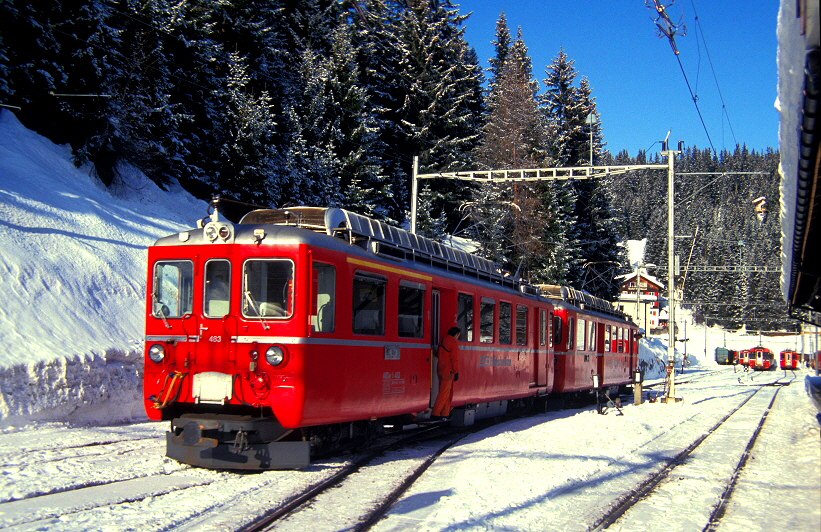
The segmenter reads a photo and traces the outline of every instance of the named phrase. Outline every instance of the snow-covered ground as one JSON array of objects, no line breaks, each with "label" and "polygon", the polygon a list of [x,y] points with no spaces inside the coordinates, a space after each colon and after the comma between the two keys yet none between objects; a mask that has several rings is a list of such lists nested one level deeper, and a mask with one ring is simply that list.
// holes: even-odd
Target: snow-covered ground
[{"label": "snow-covered ground", "polygon": [[[76,169],[70,162],[70,151],[24,129],[10,111],[0,111],[0,464],[0,528],[43,519],[21,529],[169,529],[210,505],[215,492],[238,490],[247,485],[303,485],[333,465],[316,465],[303,472],[269,472],[253,477],[191,469],[163,457],[165,423],[147,423],[141,401],[143,315],[145,287],[145,250],[156,238],[191,226],[206,213],[206,205],[173,185],[171,195],[138,174],[130,175],[130,186],[108,191],[91,176],[88,168]],[[600,416],[591,408],[513,421],[475,435],[445,454],[381,526],[387,529],[564,530],[564,525],[549,526],[539,515],[560,515],[565,524],[576,518],[569,496],[582,486],[589,492],[610,473],[625,477],[624,483],[608,483],[609,489],[627,489],[629,474],[608,469],[616,466],[638,471],[653,468],[678,447],[674,445],[640,457],[643,465],[630,464],[637,450],[675,430],[685,442],[722,412],[717,398],[745,397],[753,388],[730,368],[723,368],[724,381],[691,392],[682,386],[683,401],[677,405],[647,404]],[[776,433],[751,471],[751,482],[741,483],[753,496],[777,506],[776,494],[798,492],[800,501],[821,501],[819,486],[818,423],[801,385],[792,385],[776,403],[781,437]],[[686,322],[688,375],[717,369],[712,359],[715,347],[744,348],[762,344],[777,353],[785,347],[808,353],[817,349],[816,336],[772,337],[702,328]],[[107,506],[118,500],[118,489],[100,487],[96,493],[81,491],[49,509],[37,495],[117,480],[125,482],[156,474],[168,475],[160,490],[144,498],[132,496],[133,504]],[[661,378],[667,354],[666,338],[643,339],[641,353],[648,381]],[[113,443],[92,462],[62,458],[62,447],[82,448],[111,439]],[[817,505],[792,530],[818,530]],[[747,521],[739,517],[746,527],[765,529],[765,521]],[[788,504],[798,509],[804,504],[793,499]],[[218,482],[218,490],[201,486]],[[159,496],[173,491],[172,500]]]}]

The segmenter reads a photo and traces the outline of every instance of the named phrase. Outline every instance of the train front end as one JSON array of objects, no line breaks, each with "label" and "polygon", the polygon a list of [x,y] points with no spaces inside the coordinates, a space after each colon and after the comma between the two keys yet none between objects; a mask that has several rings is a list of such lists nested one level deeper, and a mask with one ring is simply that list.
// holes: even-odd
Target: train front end
[{"label": "train front end", "polygon": [[297,237],[289,238],[287,228],[276,238],[262,230],[232,224],[220,219],[215,208],[213,214],[199,223],[200,227],[162,238],[149,248],[146,315],[144,401],[149,419],[171,421],[171,429],[167,434],[167,455],[183,463],[210,468],[245,469],[291,469],[309,465],[311,445],[300,436],[304,400],[302,342],[307,333],[307,321],[295,318],[309,314],[309,303],[300,295],[311,283],[308,273],[303,280],[299,273],[308,253]]}]

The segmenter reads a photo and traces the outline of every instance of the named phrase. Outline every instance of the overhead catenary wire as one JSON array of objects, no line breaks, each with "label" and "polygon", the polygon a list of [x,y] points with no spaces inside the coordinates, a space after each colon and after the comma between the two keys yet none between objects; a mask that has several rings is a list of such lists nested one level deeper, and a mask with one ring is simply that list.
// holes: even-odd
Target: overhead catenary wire
[{"label": "overhead catenary wire", "polygon": [[696,11],[694,0],[691,0],[696,27],[701,37],[701,41],[704,45],[705,51],[721,104],[722,112],[725,117],[732,136],[734,145],[738,144],[727,109],[711,57],[700,21],[699,17]]},{"label": "overhead catenary wire", "polygon": [[681,60],[680,53],[675,41],[675,37],[681,27],[681,34],[686,35],[686,28],[681,24],[674,24],[665,9],[674,3],[666,5],[662,4],[660,0],[645,0],[645,5],[655,13],[655,17],[651,17],[656,26],[659,36],[668,40],[676,58],[702,126],[713,153],[717,153],[700,109],[697,95],[694,91],[689,80]]},{"label": "overhead catenary wire", "polygon": [[713,152],[716,153],[716,150],[714,146],[700,109],[697,96],[694,93],[692,89],[686,73],[682,64],[679,54],[676,54],[676,58],[684,78],[692,100],[696,109],[699,118]]}]

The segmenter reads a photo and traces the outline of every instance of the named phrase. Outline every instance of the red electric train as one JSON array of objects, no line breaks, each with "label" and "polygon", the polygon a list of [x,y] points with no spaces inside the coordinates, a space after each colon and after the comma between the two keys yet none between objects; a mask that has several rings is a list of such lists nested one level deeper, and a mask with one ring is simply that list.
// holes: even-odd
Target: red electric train
[{"label": "red electric train", "polygon": [[759,346],[750,350],[749,357],[749,367],[754,370],[763,371],[774,370],[776,367],[775,357],[770,349]]},{"label": "red electric train", "polygon": [[749,367],[750,359],[750,355],[751,349],[744,349],[739,352],[738,359],[738,365],[745,366]]},{"label": "red electric train", "polygon": [[613,392],[631,383],[638,359],[637,327],[607,302],[567,287],[535,287],[496,269],[495,263],[342,209],[305,207],[250,212],[236,225],[220,218],[214,201],[213,212],[193,229],[159,239],[148,251],[144,392],[146,410],[150,419],[171,421],[166,453],[174,459],[197,466],[234,469],[281,469],[307,466],[313,451],[349,438],[377,436],[385,426],[427,420],[438,389],[434,355],[441,336],[452,325],[460,326],[460,377],[454,388],[452,424],[463,425],[564,394],[603,389]]},{"label": "red electric train", "polygon": [[801,354],[798,353],[792,350],[785,350],[780,353],[780,368],[785,370],[790,369],[792,370],[800,368]]}]

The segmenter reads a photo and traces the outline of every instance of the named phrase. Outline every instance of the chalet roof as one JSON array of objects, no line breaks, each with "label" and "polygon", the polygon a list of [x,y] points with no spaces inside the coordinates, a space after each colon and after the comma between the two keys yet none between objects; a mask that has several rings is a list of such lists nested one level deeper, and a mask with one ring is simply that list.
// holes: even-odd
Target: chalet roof
[{"label": "chalet roof", "polygon": [[[645,279],[649,282],[654,284],[660,287],[660,288],[664,288],[665,286],[662,282],[653,276],[649,275],[644,271],[641,274],[641,278]],[[618,276],[614,277],[621,282],[628,282],[636,278],[636,271]]]}]

